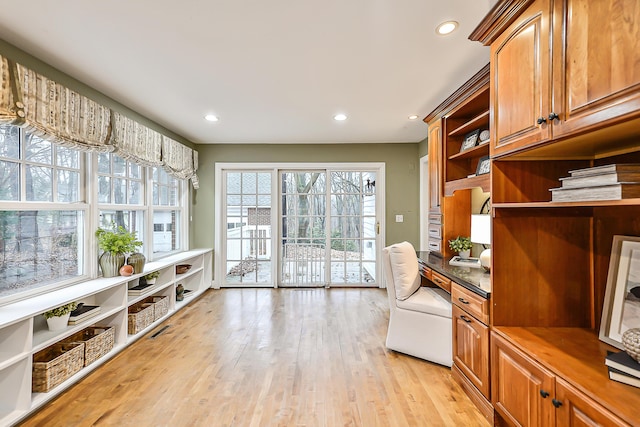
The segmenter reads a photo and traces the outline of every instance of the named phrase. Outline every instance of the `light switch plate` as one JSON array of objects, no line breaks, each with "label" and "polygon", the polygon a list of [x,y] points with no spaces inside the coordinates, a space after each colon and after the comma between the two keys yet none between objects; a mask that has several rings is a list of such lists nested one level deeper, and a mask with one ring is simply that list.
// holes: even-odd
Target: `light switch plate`
[{"label": "light switch plate", "polygon": [[398,223],[402,223],[404,221],[403,216],[404,215],[396,215],[395,217],[395,221]]}]

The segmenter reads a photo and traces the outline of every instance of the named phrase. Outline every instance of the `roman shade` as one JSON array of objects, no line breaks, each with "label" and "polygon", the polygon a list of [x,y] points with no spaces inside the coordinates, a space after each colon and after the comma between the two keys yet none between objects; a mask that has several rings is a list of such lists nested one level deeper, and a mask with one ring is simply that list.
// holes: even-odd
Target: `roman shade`
[{"label": "roman shade", "polygon": [[10,77],[15,73],[15,63],[8,61],[6,57],[0,56],[0,76],[1,80],[0,91],[0,124],[16,124],[24,118],[24,112],[20,103],[20,106],[16,105],[16,100],[14,94],[18,91],[14,86],[16,80]]},{"label": "roman shade", "polygon": [[162,135],[155,131],[117,112],[112,112],[112,125],[111,142],[116,148],[116,154],[125,159],[133,161],[144,166],[162,166]]},{"label": "roman shade", "polygon": [[185,146],[170,138],[162,136],[162,160],[164,169],[171,175],[180,179],[191,179],[195,189],[199,188],[196,172],[197,168],[197,152]]}]

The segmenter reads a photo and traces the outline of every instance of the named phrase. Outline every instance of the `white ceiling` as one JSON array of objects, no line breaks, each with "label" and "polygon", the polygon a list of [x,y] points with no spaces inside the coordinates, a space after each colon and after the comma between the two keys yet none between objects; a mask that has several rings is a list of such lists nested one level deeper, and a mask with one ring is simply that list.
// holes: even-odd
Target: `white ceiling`
[{"label": "white ceiling", "polygon": [[[425,116],[490,60],[488,48],[466,39],[495,2],[488,0],[108,0],[23,0],[1,2],[0,37],[176,133],[196,143],[233,143],[256,142],[291,143],[360,142],[416,142],[426,138]],[[445,37],[434,34],[437,23],[452,19],[461,23],[457,32]],[[215,124],[202,119],[207,112],[221,117]],[[348,115],[346,122],[335,122],[332,117],[340,111]],[[410,114],[418,114],[419,120],[408,121]]]}]

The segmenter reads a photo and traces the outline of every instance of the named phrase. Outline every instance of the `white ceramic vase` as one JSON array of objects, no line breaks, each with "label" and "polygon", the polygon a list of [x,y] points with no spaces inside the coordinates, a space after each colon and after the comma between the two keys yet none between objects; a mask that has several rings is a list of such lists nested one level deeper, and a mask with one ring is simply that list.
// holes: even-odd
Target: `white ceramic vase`
[{"label": "white ceramic vase", "polygon": [[64,330],[67,326],[70,315],[70,312],[62,316],[56,316],[46,319],[49,330],[53,331]]}]

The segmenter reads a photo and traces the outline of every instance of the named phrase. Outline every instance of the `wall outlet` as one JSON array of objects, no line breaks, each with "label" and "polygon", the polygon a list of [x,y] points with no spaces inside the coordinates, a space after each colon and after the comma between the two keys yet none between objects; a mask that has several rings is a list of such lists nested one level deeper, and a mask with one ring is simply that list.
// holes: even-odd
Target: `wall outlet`
[{"label": "wall outlet", "polygon": [[403,215],[396,215],[395,218],[395,222],[398,223],[402,223],[404,220]]}]

